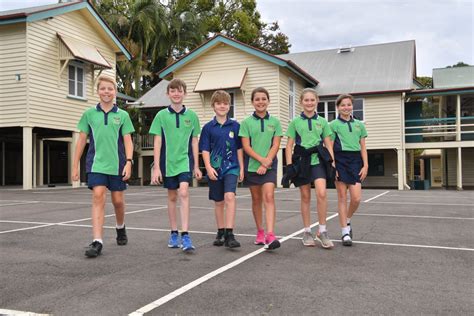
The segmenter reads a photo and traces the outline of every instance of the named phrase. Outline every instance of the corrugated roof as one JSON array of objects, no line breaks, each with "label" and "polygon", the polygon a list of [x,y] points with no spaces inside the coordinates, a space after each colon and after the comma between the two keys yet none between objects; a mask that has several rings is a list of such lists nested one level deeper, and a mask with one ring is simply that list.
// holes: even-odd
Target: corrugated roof
[{"label": "corrugated roof", "polygon": [[415,40],[354,47],[348,52],[338,53],[339,49],[333,49],[300,53],[279,55],[277,56],[291,61],[320,81],[316,89],[321,96],[328,95],[337,95],[343,93],[378,93],[387,91],[400,91],[411,90],[413,86],[413,79],[416,75],[415,62]]},{"label": "corrugated roof", "polygon": [[438,89],[447,88],[470,87],[474,87],[474,66],[465,66],[463,67],[441,68],[433,69],[433,87]]},{"label": "corrugated roof", "polygon": [[74,1],[76,2],[56,3],[45,5],[30,7],[11,10],[4,11],[0,11],[0,20],[4,19],[8,19],[12,18],[16,16],[21,17],[27,16],[36,13],[46,11],[53,9],[69,6],[83,1]]},{"label": "corrugated roof", "polygon": [[170,105],[170,101],[166,93],[167,87],[170,81],[166,80],[162,80],[156,85],[141,97],[134,102],[136,107],[141,108],[145,108],[162,107]]}]

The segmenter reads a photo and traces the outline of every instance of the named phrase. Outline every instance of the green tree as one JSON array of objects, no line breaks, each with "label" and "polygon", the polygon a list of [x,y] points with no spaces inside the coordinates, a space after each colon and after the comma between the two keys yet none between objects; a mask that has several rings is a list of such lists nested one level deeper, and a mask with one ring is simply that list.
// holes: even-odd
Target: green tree
[{"label": "green tree", "polygon": [[416,80],[422,84],[425,88],[433,88],[433,81],[432,77],[426,76],[419,76],[421,77],[416,77]]},{"label": "green tree", "polygon": [[450,68],[461,67],[470,66],[470,65],[465,63],[461,61],[460,61],[456,64],[451,66],[447,66],[446,68]]}]

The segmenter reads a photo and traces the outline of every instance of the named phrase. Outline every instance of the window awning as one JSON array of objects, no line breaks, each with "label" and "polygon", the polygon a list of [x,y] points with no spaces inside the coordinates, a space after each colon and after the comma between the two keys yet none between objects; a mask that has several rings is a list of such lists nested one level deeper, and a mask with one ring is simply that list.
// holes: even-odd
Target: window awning
[{"label": "window awning", "polygon": [[247,68],[243,68],[241,69],[237,69],[221,71],[206,72],[202,72],[194,89],[194,92],[201,92],[217,90],[236,89],[241,88],[247,72]]},{"label": "window awning", "polygon": [[60,41],[59,50],[60,59],[63,60],[75,59],[83,61],[87,63],[93,64],[99,68],[104,68],[111,69],[112,67],[102,55],[96,47],[89,44],[73,38],[65,36],[61,34],[57,33],[57,35]]}]

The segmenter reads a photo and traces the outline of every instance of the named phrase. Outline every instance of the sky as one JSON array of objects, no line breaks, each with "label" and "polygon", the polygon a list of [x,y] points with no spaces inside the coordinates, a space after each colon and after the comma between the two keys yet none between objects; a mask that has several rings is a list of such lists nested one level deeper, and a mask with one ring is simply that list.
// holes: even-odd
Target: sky
[{"label": "sky", "polygon": [[[257,8],[264,22],[278,21],[281,31],[289,37],[291,53],[355,46],[411,40],[416,41],[417,76],[431,76],[433,68],[442,68],[461,61],[474,66],[474,0],[257,0]],[[0,11],[45,4],[56,3],[58,0],[0,0]]]}]

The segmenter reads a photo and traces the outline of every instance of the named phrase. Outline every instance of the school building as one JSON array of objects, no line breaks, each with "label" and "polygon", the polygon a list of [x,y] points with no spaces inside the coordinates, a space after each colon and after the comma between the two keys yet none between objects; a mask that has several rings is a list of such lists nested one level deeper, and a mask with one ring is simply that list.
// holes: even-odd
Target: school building
[{"label": "school building", "polygon": [[[70,175],[74,147],[79,134],[76,125],[84,110],[97,104],[98,100],[95,90],[95,81],[100,74],[116,78],[116,61],[120,59],[130,59],[131,55],[105,22],[87,1],[54,4],[23,9],[0,12],[0,185],[22,185],[24,189],[55,183],[71,184]],[[82,168],[81,181],[85,181],[84,167]]]},{"label": "school building", "polygon": [[[290,120],[300,113],[299,99],[301,91],[306,87],[314,87],[320,96],[318,112],[330,121],[338,117],[334,101],[340,93],[350,93],[355,97],[354,115],[365,122],[369,136],[366,141],[369,155],[369,175],[363,187],[394,188],[399,189],[441,187],[462,189],[474,186],[474,67],[439,69],[433,70],[434,89],[426,89],[416,81],[416,51],[415,40],[282,55],[275,56],[222,35],[217,35],[161,71],[160,76],[163,80],[135,103],[142,113],[143,124],[149,127],[155,114],[169,104],[166,94],[166,85],[171,78],[181,78],[187,83],[188,93],[184,104],[198,113],[202,126],[215,115],[210,105],[210,97],[215,90],[224,89],[231,94],[231,116],[240,122],[254,111],[249,97],[252,90],[260,85],[270,92],[269,112],[279,118],[285,132]],[[143,184],[149,184],[153,158],[153,140],[151,135],[144,134],[136,138],[138,150],[138,174]],[[278,157],[280,162],[278,173],[280,178],[283,172],[286,139],[284,137]]]}]

